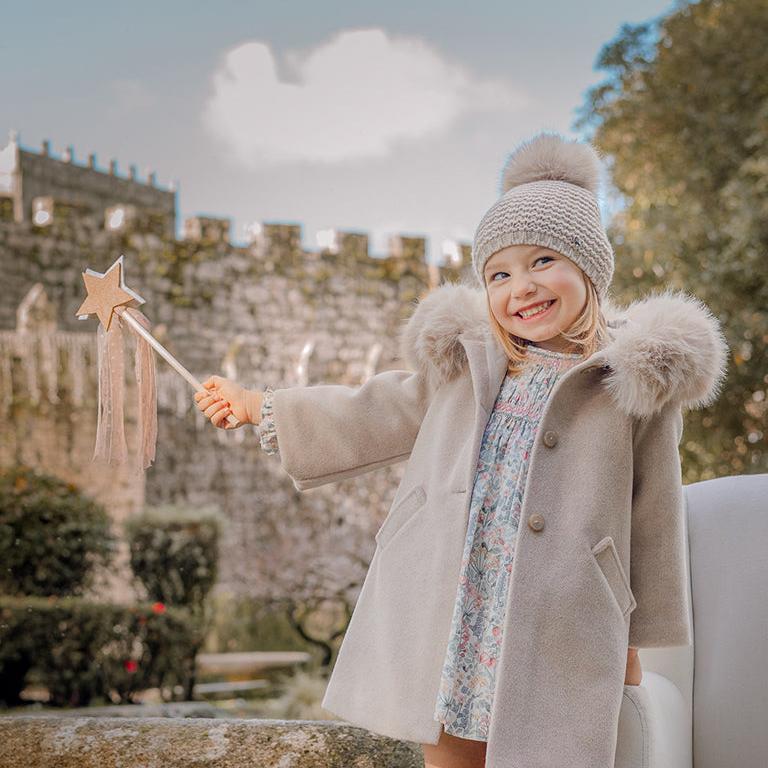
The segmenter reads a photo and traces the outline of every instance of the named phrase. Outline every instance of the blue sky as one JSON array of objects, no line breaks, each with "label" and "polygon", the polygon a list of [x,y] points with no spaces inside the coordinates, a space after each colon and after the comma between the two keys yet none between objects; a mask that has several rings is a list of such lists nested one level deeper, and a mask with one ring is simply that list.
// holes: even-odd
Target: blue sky
[{"label": "blue sky", "polygon": [[480,218],[497,197],[500,168],[514,145],[541,130],[555,130],[577,139],[570,127],[589,87],[605,78],[594,67],[601,46],[615,37],[624,23],[637,23],[671,12],[676,4],[659,0],[600,0],[589,3],[551,2],[486,2],[479,6],[454,2],[249,2],[222,0],[215,4],[138,1],[124,4],[98,2],[3,4],[0,16],[0,148],[11,129],[18,129],[22,146],[37,150],[47,138],[56,157],[72,144],[79,164],[93,151],[102,169],[115,157],[121,176],[135,163],[142,179],[153,169],[161,186],[178,182],[178,219],[197,214],[232,217],[234,240],[241,241],[250,222],[278,221],[302,224],[304,246],[315,250],[317,232],[331,228],[369,232],[373,253],[384,254],[389,233],[428,236],[430,259],[438,259],[444,239],[470,241]]}]

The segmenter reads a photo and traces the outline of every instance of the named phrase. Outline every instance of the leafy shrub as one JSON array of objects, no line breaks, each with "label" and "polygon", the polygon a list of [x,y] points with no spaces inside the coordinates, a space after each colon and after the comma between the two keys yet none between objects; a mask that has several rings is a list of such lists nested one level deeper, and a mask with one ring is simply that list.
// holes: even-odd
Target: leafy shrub
[{"label": "leafy shrub", "polygon": [[218,562],[218,543],[223,519],[215,507],[189,509],[174,504],[150,508],[124,522],[130,550],[130,562],[134,575],[144,586],[150,600],[161,601],[169,605],[200,608],[217,578]]},{"label": "leafy shrub", "polygon": [[95,566],[108,564],[111,560],[116,544],[110,529],[110,520],[104,508],[80,492],[77,486],[24,466],[17,466],[0,472],[0,560],[3,564],[0,574],[0,592],[9,595],[80,595],[91,585]]}]

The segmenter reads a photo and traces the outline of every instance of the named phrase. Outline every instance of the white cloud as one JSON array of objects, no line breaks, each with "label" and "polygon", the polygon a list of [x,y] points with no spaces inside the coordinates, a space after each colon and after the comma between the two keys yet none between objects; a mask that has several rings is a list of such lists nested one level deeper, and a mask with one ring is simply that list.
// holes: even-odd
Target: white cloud
[{"label": "white cloud", "polygon": [[397,140],[419,140],[447,128],[462,115],[471,112],[518,109],[528,103],[525,96],[501,80],[479,80],[419,38],[389,37],[380,29],[344,30],[309,51],[287,51],[284,62],[294,81],[288,82],[278,76],[275,59],[267,43],[247,42],[229,51],[212,79],[212,93],[203,111],[203,123],[212,134],[221,140],[235,161],[255,168],[267,161],[305,161],[332,163],[350,159],[388,156]]}]

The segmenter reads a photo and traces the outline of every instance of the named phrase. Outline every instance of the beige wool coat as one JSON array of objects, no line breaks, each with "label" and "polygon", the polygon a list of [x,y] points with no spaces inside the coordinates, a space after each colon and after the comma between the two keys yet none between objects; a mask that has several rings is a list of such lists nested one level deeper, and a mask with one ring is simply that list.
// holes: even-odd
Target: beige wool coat
[{"label": "beige wool coat", "polygon": [[[679,444],[682,433],[682,409],[706,406],[715,399],[726,368],[727,347],[717,320],[695,296],[667,291],[620,308],[607,299],[602,307],[610,326],[611,342],[560,376],[542,413],[528,471],[506,611],[487,746],[487,768],[613,768],[628,646],[648,647],[690,644]],[[442,725],[433,716],[456,596],[476,464],[485,427],[506,373],[507,355],[490,331],[484,289],[446,283],[426,295],[400,330],[400,354],[408,369],[383,371],[356,387],[335,384],[276,389],[273,404],[281,466],[301,491],[408,460],[400,484],[375,540],[377,545],[322,702],[323,708],[355,725],[399,739],[436,745]]]}]

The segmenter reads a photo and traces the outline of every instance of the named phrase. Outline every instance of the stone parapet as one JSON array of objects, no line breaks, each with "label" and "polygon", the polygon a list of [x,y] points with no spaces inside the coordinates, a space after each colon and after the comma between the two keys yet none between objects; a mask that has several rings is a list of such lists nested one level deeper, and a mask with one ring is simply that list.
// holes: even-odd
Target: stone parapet
[{"label": "stone parapet", "polygon": [[420,768],[424,766],[421,746],[399,741],[339,722],[192,718],[166,718],[74,717],[42,715],[0,718],[0,764],[5,768],[187,768],[245,768]]}]

